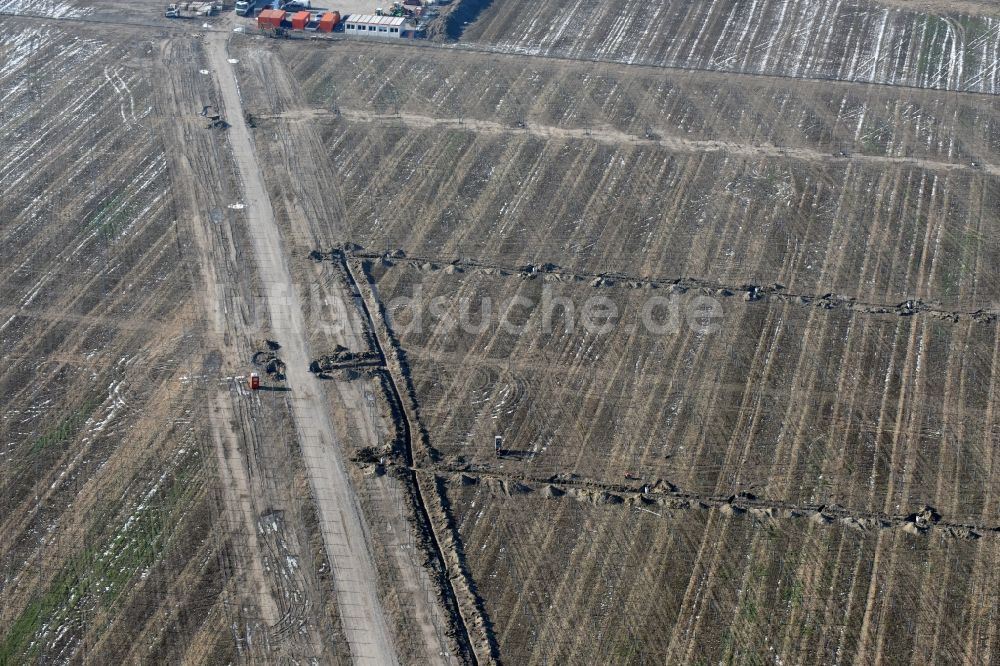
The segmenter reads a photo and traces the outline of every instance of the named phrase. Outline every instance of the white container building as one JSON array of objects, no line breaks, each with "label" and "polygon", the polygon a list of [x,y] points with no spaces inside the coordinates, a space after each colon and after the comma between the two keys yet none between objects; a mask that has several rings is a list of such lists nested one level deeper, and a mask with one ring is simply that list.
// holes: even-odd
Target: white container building
[{"label": "white container building", "polygon": [[403,17],[351,14],[344,21],[344,31],[346,35],[370,36],[377,37],[400,38],[403,32],[405,20]]}]

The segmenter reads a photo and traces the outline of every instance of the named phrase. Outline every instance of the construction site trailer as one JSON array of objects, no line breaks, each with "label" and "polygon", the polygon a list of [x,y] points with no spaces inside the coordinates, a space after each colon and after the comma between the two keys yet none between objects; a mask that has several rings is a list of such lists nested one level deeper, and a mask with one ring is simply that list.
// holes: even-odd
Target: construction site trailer
[{"label": "construction site trailer", "polygon": [[311,13],[308,11],[300,11],[293,14],[291,18],[292,28],[295,30],[305,30],[305,29],[311,20]]},{"label": "construction site trailer", "polygon": [[329,33],[333,31],[336,26],[340,21],[341,16],[339,12],[328,12],[323,14],[319,22],[318,28],[319,32]]},{"label": "construction site trailer", "polygon": [[286,16],[287,12],[282,10],[266,9],[261,12],[258,16],[258,27],[262,29],[271,28],[280,28]]},{"label": "construction site trailer", "polygon": [[401,38],[404,27],[405,19],[401,17],[370,15],[349,15],[345,20],[345,34],[350,35],[357,35],[396,38]]},{"label": "construction site trailer", "polygon": [[288,12],[281,10],[272,10],[271,15],[271,24],[276,28],[282,27],[282,24],[286,19]]}]

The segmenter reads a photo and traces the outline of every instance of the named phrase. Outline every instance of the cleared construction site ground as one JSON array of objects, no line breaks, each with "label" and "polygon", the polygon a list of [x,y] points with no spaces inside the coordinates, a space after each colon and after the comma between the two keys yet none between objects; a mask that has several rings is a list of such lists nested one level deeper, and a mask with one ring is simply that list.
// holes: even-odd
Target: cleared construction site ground
[{"label": "cleared construction site ground", "polygon": [[1000,25],[989,3],[764,1],[690,3],[452,2],[427,41],[386,43],[343,38],[274,40],[246,31],[230,12],[206,21],[167,21],[159,3],[0,2],[0,282],[0,663],[306,663],[419,664],[994,663],[1000,653],[1000,473],[997,469],[1000,149],[996,88]]}]

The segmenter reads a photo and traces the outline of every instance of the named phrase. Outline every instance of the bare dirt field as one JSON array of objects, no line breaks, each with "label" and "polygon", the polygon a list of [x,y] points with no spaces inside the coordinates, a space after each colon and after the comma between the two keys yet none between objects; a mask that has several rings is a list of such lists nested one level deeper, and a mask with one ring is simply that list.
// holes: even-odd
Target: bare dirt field
[{"label": "bare dirt field", "polygon": [[[238,197],[233,191],[232,167],[222,155],[225,137],[198,115],[205,100],[217,100],[200,71],[193,42],[136,41],[100,30],[73,35],[58,27],[5,18],[6,30],[5,110],[4,233],[3,397],[4,615],[0,662],[72,660],[162,662],[321,657],[332,662],[347,654],[308,484],[283,399],[250,395],[237,373],[246,373],[255,341],[233,339],[202,300],[202,280],[213,282],[212,263],[197,259],[206,247],[218,258],[238,261],[246,234],[235,227]],[[254,306],[249,293],[229,288],[222,296],[230,313]],[[208,194],[197,189],[208,177],[214,186]]]},{"label": "bare dirt field", "polygon": [[996,595],[990,570],[998,555],[996,539],[974,541],[912,535],[902,530],[866,530],[832,519],[778,511],[703,506],[686,502],[627,502],[557,496],[546,485],[513,489],[486,481],[474,483],[463,477],[448,481],[446,494],[456,507],[458,525],[467,545],[467,557],[509,663],[875,663],[880,657],[889,663],[988,663],[996,651]]},{"label": "bare dirt field", "polygon": [[[293,84],[276,72],[297,45],[252,54],[262,90],[247,98],[261,130],[278,133],[298,124],[318,128],[352,226],[355,269],[376,284],[411,374],[417,418],[428,433],[424,464],[444,494],[462,550],[454,563],[474,580],[497,654],[513,663],[544,662],[557,635],[569,644],[559,656],[575,664],[599,649],[614,663],[637,663],[658,654],[680,661],[758,661],[774,651],[787,663],[892,653],[922,662],[925,648],[908,642],[916,627],[869,603],[862,611],[824,597],[811,612],[837,623],[836,636],[817,646],[808,627],[786,639],[764,630],[751,640],[722,632],[742,612],[738,585],[688,601],[721,620],[676,636],[679,614],[641,629],[635,615],[680,585],[666,580],[638,585],[652,597],[607,599],[622,608],[597,622],[585,577],[637,572],[596,553],[644,548],[615,525],[660,504],[686,508],[661,529],[695,518],[685,511],[719,511],[753,532],[763,516],[802,540],[819,525],[833,526],[818,539],[849,537],[887,562],[921,538],[980,544],[992,542],[997,523],[991,398],[996,337],[992,262],[996,179],[989,141],[966,142],[985,125],[962,121],[993,108],[991,98],[889,88],[665,72],[630,67],[452,52],[447,70],[424,48],[352,45],[336,45],[295,61]],[[723,310],[718,331],[706,336],[685,328],[654,336],[637,324],[649,298],[715,298]],[[554,314],[555,330],[545,330],[544,295],[580,306],[596,294],[609,299],[623,315],[609,334],[562,333],[563,311]],[[997,648],[986,619],[996,612],[996,597],[983,588],[934,611],[961,624],[954,632]],[[601,512],[585,556],[553,547],[575,528],[554,523],[565,501]],[[775,588],[753,547],[683,556],[685,582],[726,552]],[[896,573],[830,570],[816,577],[847,577],[845,595],[881,597]],[[513,318],[527,330],[513,333],[480,318],[486,301],[501,309],[516,297],[527,299]],[[412,304],[391,303],[412,297],[453,306],[414,325]],[[526,590],[521,575],[552,582],[552,570],[565,571],[564,592]],[[491,563],[518,548],[527,569],[500,575]],[[302,91],[310,109],[276,94],[275,80]],[[456,325],[462,300],[472,303],[472,333]],[[988,545],[960,566],[982,571],[992,552]],[[501,518],[481,518],[486,509],[509,512],[510,535],[498,536]],[[962,639],[941,660],[982,654]],[[931,567],[932,555],[922,545],[906,566]],[[543,495],[550,511],[513,505]],[[693,539],[714,545],[725,538],[711,530]],[[493,436],[504,436],[504,455],[495,457]],[[477,500],[465,499],[483,483],[492,489]],[[977,615],[984,596],[993,610]],[[568,633],[587,619],[589,631]]]},{"label": "bare dirt field", "polygon": [[651,4],[637,0],[612,4],[570,0],[555,0],[541,3],[524,0],[489,4],[469,26],[460,10],[449,33],[471,43],[488,45],[506,52],[648,64],[680,68],[757,73],[780,77],[829,79],[996,93],[998,81],[996,56],[1000,41],[1000,20],[995,3],[943,3],[933,12],[918,11],[906,0],[825,2],[820,0],[712,1],[694,3],[680,0]]},{"label": "bare dirt field", "polygon": [[232,589],[233,539],[217,529],[222,520],[206,460],[204,413],[193,376],[215,383],[223,378],[188,351],[201,343],[203,316],[192,296],[164,149],[151,133],[152,89],[142,70],[150,66],[151,43],[121,44],[5,18],[3,87],[2,258],[2,422],[2,605],[0,662],[64,662],[81,653],[96,661],[182,659],[187,653],[225,660],[237,653],[222,606]]},{"label": "bare dirt field", "polygon": [[[227,12],[206,21],[167,21],[158,2],[0,2],[0,267],[0,663],[313,663],[422,664],[993,663],[1000,653],[998,420],[1000,127],[997,118],[1000,13],[988,2],[706,2],[702,3],[451,2],[428,39],[386,44],[343,37],[266,39]],[[249,372],[261,374],[262,391],[248,390]]]}]

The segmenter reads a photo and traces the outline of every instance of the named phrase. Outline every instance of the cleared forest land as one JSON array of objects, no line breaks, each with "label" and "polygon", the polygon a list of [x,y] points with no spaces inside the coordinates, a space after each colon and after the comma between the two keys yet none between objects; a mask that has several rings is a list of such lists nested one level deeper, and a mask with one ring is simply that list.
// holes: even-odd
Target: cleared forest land
[{"label": "cleared forest land", "polygon": [[[207,663],[310,657],[333,663],[347,654],[303,463],[281,395],[252,396],[243,383],[259,340],[234,334],[244,315],[253,320],[253,270],[243,285],[226,284],[220,309],[206,308],[206,284],[233,271],[247,244],[223,132],[210,127],[202,105],[218,103],[197,40],[169,42],[105,28],[0,18],[5,28],[0,46],[4,59],[0,182],[5,189],[0,208],[2,394],[0,492],[3,520],[0,524],[0,663],[58,662]],[[224,312],[239,313],[227,329],[218,326]],[[266,321],[254,333],[267,334]]]},{"label": "cleared forest land", "polygon": [[61,662],[83,653],[95,661],[179,660],[192,653],[225,661],[236,653],[219,606],[226,594],[232,542],[212,531],[221,522],[210,475],[206,474],[203,415],[191,377],[204,371],[192,365],[188,350],[200,344],[202,315],[191,297],[188,267],[183,263],[163,145],[151,135],[151,86],[139,69],[149,62],[149,43],[120,44],[4,19],[0,50],[4,55],[0,184],[0,281],[0,350],[4,366],[0,379],[0,438],[2,442],[0,550],[0,663]]},{"label": "cleared forest land", "polygon": [[[273,40],[238,31],[242,18],[168,22],[154,3],[38,3],[39,20],[11,17],[27,3],[0,0],[0,192],[0,602],[0,663],[371,663],[392,656],[407,663],[995,663],[1000,647],[998,458],[1000,125],[997,99],[1000,16],[988,3],[775,1],[626,3],[524,2],[455,3],[439,27],[446,36],[467,20],[458,42],[377,43],[346,38]],[[263,391],[247,390],[248,372],[262,374]]]},{"label": "cleared forest land", "polygon": [[568,496],[555,497],[543,487],[508,491],[486,482],[470,484],[457,479],[444,491],[453,504],[471,568],[495,627],[505,660],[511,663],[731,663],[872,663],[880,656],[890,663],[989,663],[997,649],[997,596],[991,573],[998,556],[998,539],[971,541],[917,536],[901,531],[860,531],[841,523],[783,513],[655,504],[597,504]]},{"label": "cleared forest land", "polygon": [[[457,560],[475,584],[498,657],[511,663],[582,662],[597,653],[614,663],[784,660],[787,664],[831,660],[982,661],[998,644],[990,622],[999,606],[983,577],[995,555],[998,522],[993,395],[997,338],[993,261],[997,179],[990,141],[966,138],[985,131],[995,103],[989,96],[954,96],[936,91],[752,78],[450,51],[447,71],[427,48],[343,44],[293,60],[294,43],[251,55],[258,74],[247,83],[257,124],[268,133],[302,125],[317,128],[349,220],[350,262],[376,286],[412,381],[416,414],[429,446],[419,464],[436,480],[455,529]],[[668,333],[651,333],[639,320],[649,299],[713,299],[721,307],[717,330],[705,335],[682,324]],[[960,577],[969,588],[921,602],[906,570]],[[594,297],[607,298],[621,315],[609,332],[589,335],[579,324],[580,308]],[[557,309],[545,328],[545,296],[575,306],[576,323],[564,332],[565,312]],[[913,640],[914,634],[962,636],[951,643]],[[518,297],[508,321],[524,330],[507,331],[498,317]],[[414,304],[424,304],[420,326],[414,324]],[[456,326],[463,301],[472,316]]]},{"label": "cleared forest land", "polygon": [[996,65],[1000,36],[1000,22],[995,5],[979,2],[937,4],[935,13],[914,11],[909,2],[790,0],[692,2],[671,0],[653,5],[637,0],[611,5],[575,0],[557,0],[542,3],[525,1],[491,3],[472,24],[459,31],[463,40],[515,53],[604,60],[685,68],[754,73],[785,77],[828,79],[991,93],[996,94],[1000,80]]}]

